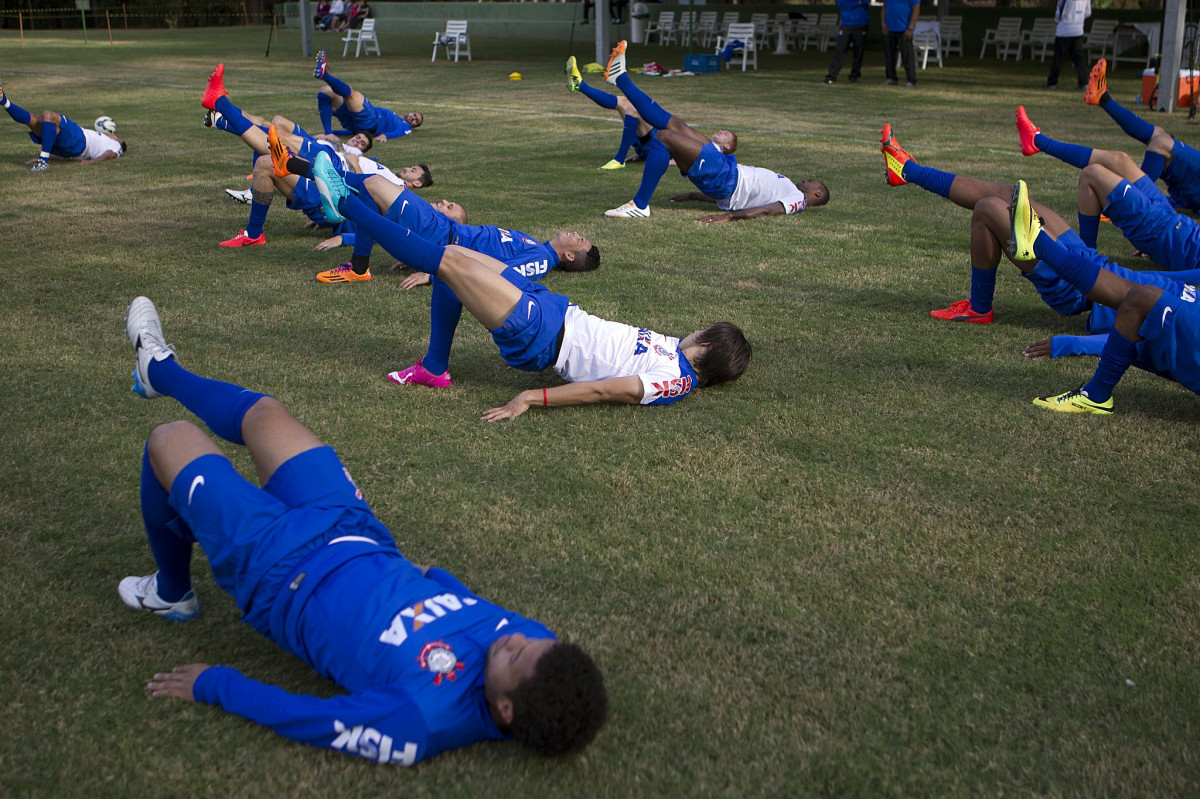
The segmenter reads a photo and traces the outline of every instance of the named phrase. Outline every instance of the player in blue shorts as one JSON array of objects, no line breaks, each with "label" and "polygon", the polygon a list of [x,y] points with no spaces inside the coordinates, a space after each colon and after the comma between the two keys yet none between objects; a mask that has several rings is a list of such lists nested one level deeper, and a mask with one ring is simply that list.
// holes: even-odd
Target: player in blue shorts
[{"label": "player in blue shorts", "polygon": [[326,134],[332,133],[332,117],[336,117],[351,134],[366,133],[379,143],[407,136],[423,123],[423,114],[414,110],[401,116],[385,108],[375,106],[360,92],[328,73],[326,52],[322,50],[317,53],[314,75],[316,79],[324,80],[327,85],[318,91],[318,111]]},{"label": "player in blue shorts", "polygon": [[1195,285],[1170,280],[1166,286],[1137,284],[1108,270],[1087,253],[1065,247],[1043,228],[1025,182],[1019,180],[1009,207],[1011,229],[1009,255],[1018,262],[1042,261],[1094,302],[1116,310],[1115,319],[1101,350],[1099,364],[1091,379],[1078,389],[1033,399],[1035,405],[1059,412],[1107,415],[1113,412],[1112,390],[1132,364],[1175,381],[1200,394],[1200,313]]},{"label": "player in blue shorts", "polygon": [[673,158],[680,170],[701,192],[672,196],[671,201],[698,200],[716,203],[724,212],[703,217],[698,222],[707,224],[802,212],[810,206],[819,206],[829,202],[829,188],[820,180],[804,180],[798,184],[773,171],[739,164],[733,153],[736,148],[736,136],[728,131],[720,131],[711,139],[664,110],[633,83],[625,69],[626,42],[622,41],[613,49],[605,75],[606,81],[620,89],[636,110],[640,118],[658,131],[658,139]]},{"label": "player in blue shorts", "polygon": [[606,170],[624,168],[630,148],[644,163],[642,178],[637,192],[631,201],[605,212],[605,216],[617,218],[646,218],[650,216],[649,201],[669,166],[671,158],[670,154],[658,140],[658,132],[640,118],[630,102],[626,98],[600,91],[586,84],[578,68],[575,57],[571,56],[567,61],[566,70],[569,91],[582,93],[600,107],[616,111],[621,118],[623,129],[621,142],[614,158],[599,169]]},{"label": "player in blue shorts", "polygon": [[389,531],[377,520],[337,455],[273,398],[241,387],[197,376],[180,366],[164,337],[156,308],[143,296],[130,305],[125,328],[137,354],[133,391],[144,397],[170,396],[178,400],[222,439],[248,447],[262,488],[241,477],[209,436],[192,422],[180,421],[156,427],[144,449],[140,506],[157,573],[122,580],[117,590],[126,605],[181,623],[196,617],[200,606],[189,579],[193,543],[204,549],[217,584],[234,597],[246,623],[344,689],[345,694],[327,698],[294,694],[244,676],[232,667],[191,663],[154,676],[146,687],[152,695],[215,705],[297,741],[387,764],[412,765],[445,751],[483,741],[515,739],[546,755],[585,747],[604,723],[607,705],[603,679],[591,658],[578,645],[559,642],[549,628],[481,598],[443,569],[418,567],[401,555]]},{"label": "player in blue shorts", "polygon": [[717,323],[680,339],[590,316],[564,296],[552,292],[494,258],[461,247],[431,242],[382,216],[355,195],[322,152],[313,167],[315,181],[322,194],[328,217],[345,216],[355,221],[360,230],[369,232],[389,253],[414,268],[443,279],[465,308],[489,330],[506,363],[519,370],[538,371],[552,367],[569,385],[522,392],[505,406],[488,410],[482,419],[491,421],[518,416],[536,404],[542,407],[608,402],[650,405],[669,405],[690,394],[693,389],[738,379],[750,361],[751,349],[741,330],[729,323]]},{"label": "player in blue shorts", "polygon": [[37,116],[12,102],[0,83],[0,104],[12,119],[22,125],[28,127],[31,140],[41,148],[38,156],[26,163],[32,163],[32,172],[46,171],[51,157],[66,159],[82,164],[96,163],[119,158],[126,152],[126,142],[115,135],[115,130],[102,130],[100,124],[104,117],[97,119],[96,130],[85,130],[64,115],[48,110]]}]

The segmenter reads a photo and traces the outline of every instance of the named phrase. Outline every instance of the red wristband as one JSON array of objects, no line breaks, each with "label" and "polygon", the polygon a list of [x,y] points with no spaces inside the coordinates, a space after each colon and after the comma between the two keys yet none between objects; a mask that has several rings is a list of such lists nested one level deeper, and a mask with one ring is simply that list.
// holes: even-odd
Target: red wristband
[{"label": "red wristband", "polygon": [[543,388],[543,406],[548,408],[548,402],[547,389]]}]

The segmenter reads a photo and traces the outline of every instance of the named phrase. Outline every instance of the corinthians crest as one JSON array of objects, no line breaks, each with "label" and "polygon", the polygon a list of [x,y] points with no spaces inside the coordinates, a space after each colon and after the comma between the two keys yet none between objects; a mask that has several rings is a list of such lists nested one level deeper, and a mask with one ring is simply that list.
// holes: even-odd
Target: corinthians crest
[{"label": "corinthians crest", "polygon": [[460,662],[450,646],[441,640],[427,643],[422,649],[418,658],[419,665],[424,669],[434,673],[434,684],[439,685],[444,681],[452,681],[456,679],[458,671],[462,671],[465,667],[464,663]]}]

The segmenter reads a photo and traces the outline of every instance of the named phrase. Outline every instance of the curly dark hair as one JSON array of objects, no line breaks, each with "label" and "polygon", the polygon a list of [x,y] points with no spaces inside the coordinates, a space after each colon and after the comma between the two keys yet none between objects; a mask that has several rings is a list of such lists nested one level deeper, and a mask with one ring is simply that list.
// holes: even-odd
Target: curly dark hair
[{"label": "curly dark hair", "polygon": [[705,387],[735,380],[745,371],[751,359],[752,349],[742,330],[730,322],[718,322],[707,327],[700,334],[698,342],[711,345],[707,352],[693,361],[692,365],[699,372],[700,386]]},{"label": "curly dark hair", "polygon": [[420,179],[422,183],[421,188],[428,188],[434,185],[434,181],[429,167],[425,164],[419,164],[417,165],[422,172]]},{"label": "curly dark hair", "polygon": [[585,251],[581,250],[576,252],[576,258],[572,261],[562,261],[557,268],[565,272],[578,272],[591,271],[600,267],[600,252],[597,246],[593,245],[589,250]]},{"label": "curly dark hair", "polygon": [[607,696],[601,673],[590,656],[576,644],[559,642],[543,654],[538,661],[534,674],[519,684],[509,695],[513,706],[513,720],[510,729],[516,740],[547,756],[557,755],[582,748],[592,741],[607,718]]}]

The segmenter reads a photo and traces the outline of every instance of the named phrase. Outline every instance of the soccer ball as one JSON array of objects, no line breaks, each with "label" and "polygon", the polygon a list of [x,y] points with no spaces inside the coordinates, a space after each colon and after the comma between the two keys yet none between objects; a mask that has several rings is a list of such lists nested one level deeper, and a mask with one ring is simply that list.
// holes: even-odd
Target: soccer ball
[{"label": "soccer ball", "polygon": [[116,131],[116,125],[113,119],[108,116],[101,116],[95,120],[94,125],[95,131],[102,133],[114,134]]}]

